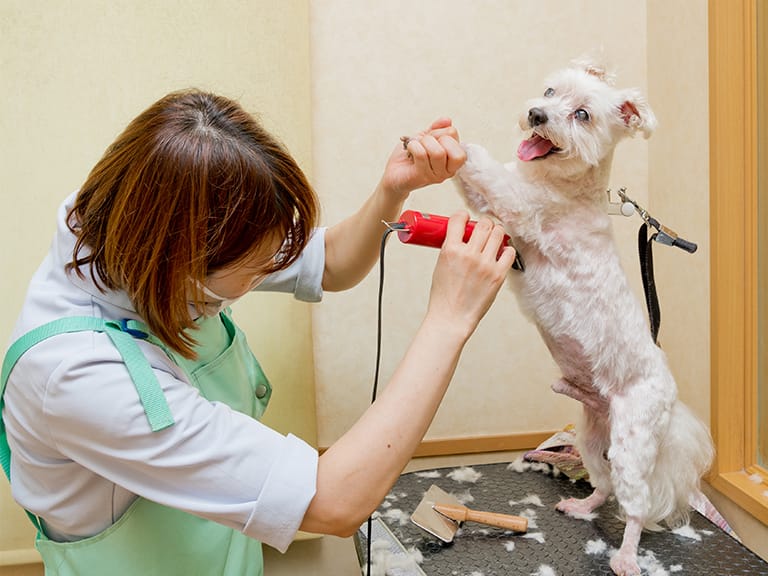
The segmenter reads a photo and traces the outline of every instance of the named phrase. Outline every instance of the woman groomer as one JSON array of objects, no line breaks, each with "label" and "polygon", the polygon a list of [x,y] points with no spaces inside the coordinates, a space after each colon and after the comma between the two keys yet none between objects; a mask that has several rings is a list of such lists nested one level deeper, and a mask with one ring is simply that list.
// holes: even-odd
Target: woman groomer
[{"label": "woman groomer", "polygon": [[453,215],[434,273],[427,312],[411,345],[381,397],[322,456],[298,438],[279,434],[259,423],[272,389],[232,318],[228,305],[254,289],[288,292],[305,301],[318,301],[325,290],[338,291],[356,285],[376,263],[383,221],[394,221],[411,190],[450,178],[466,159],[450,120],[440,120],[393,151],[377,189],[351,218],[327,229],[318,228],[318,201],[301,170],[283,147],[233,101],[197,90],[168,94],[137,117],[107,150],[79,191],[63,201],[52,248],[31,282],[3,367],[4,390],[0,447],[14,497],[40,529],[37,544],[49,575],[249,575],[262,573],[260,540],[284,552],[297,530],[345,536],[352,534],[389,491],[425,433],[454,372],[462,348],[495,297],[512,262],[515,251],[506,247],[497,261],[504,231],[486,220],[479,224],[467,244],[461,241],[467,214]]}]

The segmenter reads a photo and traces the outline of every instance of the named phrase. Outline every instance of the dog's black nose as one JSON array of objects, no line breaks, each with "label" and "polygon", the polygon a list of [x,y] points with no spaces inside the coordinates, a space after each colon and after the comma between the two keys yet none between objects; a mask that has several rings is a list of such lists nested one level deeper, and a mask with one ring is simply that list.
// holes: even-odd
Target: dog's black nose
[{"label": "dog's black nose", "polygon": [[533,128],[546,123],[548,119],[546,112],[540,108],[534,107],[529,110],[528,119],[529,126]]}]

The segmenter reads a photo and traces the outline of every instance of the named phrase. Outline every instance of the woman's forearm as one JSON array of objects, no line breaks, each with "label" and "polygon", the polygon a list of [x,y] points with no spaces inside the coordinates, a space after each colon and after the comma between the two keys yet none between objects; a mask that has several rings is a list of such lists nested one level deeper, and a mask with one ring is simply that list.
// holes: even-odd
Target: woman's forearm
[{"label": "woman's forearm", "polygon": [[317,491],[302,525],[303,530],[347,536],[352,533],[373,511],[383,499],[406,465],[429,427],[453,375],[462,349],[469,334],[468,330],[462,330],[454,323],[428,317],[419,329],[412,344],[387,386],[354,426],[321,456],[318,470]]},{"label": "woman's forearm", "polygon": [[328,229],[325,236],[326,264],[323,279],[323,290],[328,291],[339,291],[353,287],[363,279],[375,264],[378,258],[382,238],[386,229],[382,222],[394,222],[399,215],[406,197],[397,195],[385,190],[380,182],[374,192],[356,213]]}]

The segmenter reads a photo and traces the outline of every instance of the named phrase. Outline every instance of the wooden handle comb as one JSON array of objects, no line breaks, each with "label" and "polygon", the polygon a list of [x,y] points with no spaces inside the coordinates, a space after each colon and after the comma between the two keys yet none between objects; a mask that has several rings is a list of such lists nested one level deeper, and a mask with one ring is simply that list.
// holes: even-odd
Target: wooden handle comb
[{"label": "wooden handle comb", "polygon": [[470,521],[507,529],[519,532],[527,532],[528,519],[523,517],[491,512],[479,511],[472,510],[463,505],[440,504],[436,504],[432,507],[439,513],[458,522]]}]

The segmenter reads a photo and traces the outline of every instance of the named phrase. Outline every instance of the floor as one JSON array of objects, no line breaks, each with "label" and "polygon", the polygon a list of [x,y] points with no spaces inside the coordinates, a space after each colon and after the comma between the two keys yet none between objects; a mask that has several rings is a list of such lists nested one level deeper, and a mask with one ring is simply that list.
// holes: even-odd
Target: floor
[{"label": "floor", "polygon": [[[608,501],[594,514],[579,521],[557,511],[556,504],[566,498],[586,498],[593,490],[587,481],[573,482],[565,474],[552,475],[548,466],[545,470],[519,462],[515,467],[503,462],[429,470],[425,475],[414,473],[402,475],[378,510],[390,530],[406,549],[417,550],[423,573],[430,576],[507,576],[511,574],[543,576],[613,576],[609,566],[610,559],[621,545],[626,527],[614,498]],[[689,524],[675,531],[643,532],[637,552],[637,560],[644,576],[706,575],[711,576],[768,576],[768,564],[700,514],[692,512]],[[408,520],[411,512],[415,510],[429,486],[434,485],[468,503],[473,508],[523,516],[529,519],[527,531],[521,532],[487,526],[476,522],[466,522],[456,534],[452,544],[446,545]],[[393,557],[382,552],[385,545],[384,541],[376,546],[371,574],[380,574],[388,564],[406,565],[409,557],[406,553]],[[438,514],[427,514],[421,518],[429,525],[445,527],[434,523]],[[380,528],[376,540],[386,537]],[[385,548],[391,554],[392,546]]]},{"label": "floor", "polygon": [[[284,555],[265,547],[265,576],[293,576],[297,575],[316,576],[360,576],[361,572],[358,562],[353,540],[326,536],[308,541],[295,542]],[[763,559],[768,560],[768,543],[763,536],[765,532],[765,527],[705,484],[702,489],[741,537],[745,545]],[[510,462],[516,459],[520,454],[515,452],[499,452],[494,453],[454,456],[422,458],[413,460],[404,472],[411,472],[435,468]]]}]

